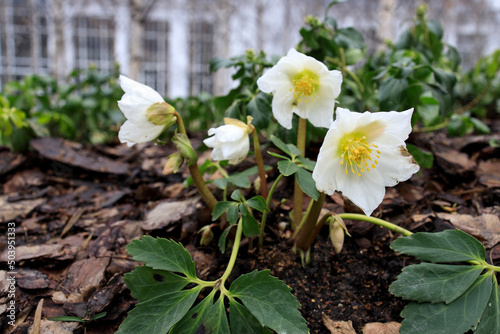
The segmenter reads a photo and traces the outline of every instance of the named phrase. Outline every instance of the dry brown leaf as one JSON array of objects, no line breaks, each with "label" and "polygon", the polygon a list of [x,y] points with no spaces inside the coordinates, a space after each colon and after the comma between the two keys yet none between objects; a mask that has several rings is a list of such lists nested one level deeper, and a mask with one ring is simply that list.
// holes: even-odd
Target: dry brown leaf
[{"label": "dry brown leaf", "polygon": [[325,325],[330,331],[331,334],[356,334],[356,332],[353,327],[352,325],[352,321],[335,321],[329,318],[327,315],[323,314],[322,319]]},{"label": "dry brown leaf", "polygon": [[364,334],[399,334],[399,329],[401,326],[401,324],[397,322],[391,322],[385,323],[376,322],[372,323],[369,323],[364,326],[362,332]]},{"label": "dry brown leaf", "polygon": [[484,214],[480,216],[474,217],[470,215],[462,214],[436,213],[436,215],[441,219],[449,221],[453,226],[466,232],[483,241],[486,247],[490,248],[500,242],[500,220],[497,215],[489,214]]},{"label": "dry brown leaf", "polygon": [[147,215],[146,220],[142,226],[142,229],[148,231],[164,228],[175,222],[180,221],[184,217],[192,215],[196,212],[197,205],[200,201],[200,196],[179,201],[171,202],[169,201],[160,203],[152,210]]},{"label": "dry brown leaf", "polygon": [[34,317],[34,319],[32,327],[31,334],[40,334],[40,327],[42,314],[43,304],[44,299],[42,298],[39,302],[36,309]]}]

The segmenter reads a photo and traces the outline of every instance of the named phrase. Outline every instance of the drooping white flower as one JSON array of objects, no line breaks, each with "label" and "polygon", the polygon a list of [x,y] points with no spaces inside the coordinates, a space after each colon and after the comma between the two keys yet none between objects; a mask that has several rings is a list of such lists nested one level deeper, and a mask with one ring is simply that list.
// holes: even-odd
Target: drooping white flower
[{"label": "drooping white flower", "polygon": [[395,186],[399,181],[405,181],[418,171],[419,167],[406,149],[405,141],[411,131],[411,120],[413,109],[400,112],[393,111],[372,113],[368,112],[360,113],[352,112],[347,109],[337,108],[335,120],[328,131],[319,153],[313,175],[318,190],[331,195],[336,191],[340,191],[369,216],[383,200],[385,193],[385,187]]},{"label": "drooping white flower", "polygon": [[118,106],[128,120],[121,126],[118,136],[121,143],[126,143],[130,147],[138,143],[142,143],[156,139],[161,133],[171,120],[174,109],[166,103],[160,94],[150,87],[133,80],[125,76],[119,75],[120,84],[125,93],[120,101],[118,101]]},{"label": "drooping white flower", "polygon": [[278,63],[264,74],[257,82],[259,89],[267,93],[273,93],[272,109],[274,117],[284,128],[292,129],[293,112],[302,118],[307,119],[316,127],[329,127],[333,121],[333,115],[335,100],[339,95],[341,90],[342,76],[341,72],[336,70],[329,71],[325,65],[312,57],[300,53],[294,49],[290,49],[287,55],[280,59]]},{"label": "drooping white flower", "polygon": [[237,164],[243,160],[248,155],[249,149],[249,135],[253,128],[250,124],[251,120],[250,116],[248,125],[238,120],[230,118],[224,118],[225,125],[223,125],[217,128],[212,128],[208,130],[208,135],[212,136],[204,140],[205,145],[213,149],[212,154],[212,159],[216,161],[229,160],[229,164]]}]

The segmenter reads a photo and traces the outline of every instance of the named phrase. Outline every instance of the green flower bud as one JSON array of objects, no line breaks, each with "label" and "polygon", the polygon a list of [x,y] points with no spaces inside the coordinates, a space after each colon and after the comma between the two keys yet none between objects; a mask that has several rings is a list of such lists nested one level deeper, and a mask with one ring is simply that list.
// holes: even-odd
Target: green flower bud
[{"label": "green flower bud", "polygon": [[200,245],[207,246],[208,246],[213,239],[214,237],[213,233],[211,229],[210,225],[206,225],[199,230],[198,233],[201,233]]},{"label": "green flower bud", "polygon": [[165,102],[156,102],[146,109],[146,114],[148,121],[156,125],[165,125],[166,128],[172,126],[176,121],[175,112],[175,108],[169,104]]},{"label": "green flower bud", "polygon": [[181,156],[185,159],[188,166],[192,166],[197,163],[198,156],[196,152],[193,148],[189,139],[185,134],[177,133],[173,136],[172,140]]},{"label": "green flower bud", "polygon": [[168,159],[164,167],[162,172],[164,175],[168,175],[173,173],[177,173],[182,165],[184,161],[184,159],[181,154],[182,153],[176,152],[168,157]]}]

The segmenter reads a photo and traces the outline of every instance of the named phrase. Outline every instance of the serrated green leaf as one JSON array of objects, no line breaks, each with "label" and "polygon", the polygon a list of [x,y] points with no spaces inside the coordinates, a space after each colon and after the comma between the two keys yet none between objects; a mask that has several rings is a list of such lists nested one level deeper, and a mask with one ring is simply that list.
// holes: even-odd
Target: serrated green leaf
[{"label": "serrated green leaf", "polygon": [[459,297],[466,291],[482,272],[483,268],[478,266],[462,265],[450,265],[425,263],[405,267],[394,283],[390,287],[389,291],[393,294],[404,299],[420,302],[438,303],[443,302],[447,304]]},{"label": "serrated green leaf", "polygon": [[214,293],[214,289],[210,294],[202,300],[194,307],[187,312],[182,319],[173,326],[169,334],[194,334],[199,329],[203,322],[206,315],[212,306],[213,302]]},{"label": "serrated green leaf", "polygon": [[242,198],[241,191],[237,189],[235,190],[234,190],[230,196],[234,201],[241,202],[242,200]]},{"label": "serrated green leaf", "polygon": [[201,289],[200,287],[190,290],[185,290],[161,295],[143,302],[138,303],[128,314],[127,318],[120,326],[117,334],[132,334],[167,333],[174,324],[184,317],[191,307],[196,299]]},{"label": "serrated green leaf", "polygon": [[259,322],[262,326],[266,326],[278,333],[297,334],[301,334],[308,333],[306,322],[302,317],[298,309],[300,305],[296,298],[290,292],[290,288],[281,281],[276,278],[269,275],[269,269],[262,271],[255,271],[238,277],[231,285],[229,291],[231,297],[239,299]]},{"label": "serrated green leaf", "polygon": [[481,275],[474,283],[462,296],[449,304],[439,303],[435,304],[427,303],[418,303],[412,302],[405,307],[401,315],[404,319],[400,331],[403,334],[421,334],[434,333],[451,334],[464,333],[474,328],[477,324],[485,308],[491,293],[492,285],[491,278],[487,275]]},{"label": "serrated green leaf", "polygon": [[299,185],[303,192],[316,201],[319,197],[319,193],[316,187],[316,184],[312,177],[312,173],[302,168],[299,168],[296,174],[296,177],[298,185]]},{"label": "serrated green leaf", "polygon": [[212,212],[212,220],[214,221],[216,220],[232,207],[238,204],[233,202],[227,201],[218,201],[215,206]]},{"label": "serrated green leaf", "polygon": [[258,235],[259,235],[260,231],[259,225],[257,221],[254,217],[249,214],[247,214],[242,216],[242,220],[243,230],[244,235],[248,237],[254,237]]},{"label": "serrated green leaf", "polygon": [[261,326],[259,322],[250,312],[247,308],[239,303],[233,299],[230,299],[230,310],[229,314],[230,322],[232,333],[262,334],[271,334],[272,332],[265,327]]},{"label": "serrated green leaf", "polygon": [[223,298],[221,297],[211,306],[209,312],[205,315],[203,323],[205,327],[205,333],[216,334],[230,334],[230,331]]},{"label": "serrated green leaf", "polygon": [[416,233],[408,237],[401,237],[397,239],[391,244],[391,248],[395,251],[401,253],[414,256],[422,260],[437,263],[472,261],[484,261],[485,257],[485,248],[479,241],[465,232],[458,230],[446,230],[444,231],[435,233],[421,232]]},{"label": "serrated green leaf", "polygon": [[181,273],[191,278],[196,278],[195,264],[187,250],[181,244],[169,239],[159,238],[154,238],[150,236],[144,236],[139,240],[133,240],[126,248],[128,252],[134,260],[143,262],[148,266],[155,269],[177,272]]},{"label": "serrated green leaf", "polygon": [[186,278],[172,273],[168,271],[160,270],[155,270],[146,266],[140,266],[142,267],[137,267],[131,272],[124,275],[124,281],[127,287],[130,289],[132,296],[140,302],[153,298],[161,294],[174,292],[182,290],[189,282]]},{"label": "serrated green leaf", "polygon": [[226,178],[221,178],[213,180],[213,183],[220,189],[224,189],[226,188],[228,183],[228,179]]},{"label": "serrated green leaf", "polygon": [[255,196],[245,202],[245,204],[261,212],[268,211],[269,211],[269,209],[264,198],[261,196]]},{"label": "serrated green leaf", "polygon": [[268,154],[274,157],[286,160],[289,160],[289,158],[285,156],[269,151],[267,151]]},{"label": "serrated green leaf", "polygon": [[227,217],[228,219],[229,224],[232,225],[236,224],[239,218],[239,205],[236,203],[232,203],[234,204],[228,211]]},{"label": "serrated green leaf", "polygon": [[277,165],[279,170],[281,174],[282,174],[285,176],[289,176],[295,173],[299,170],[299,168],[296,164],[289,160],[282,160],[277,163]]},{"label": "serrated green leaf", "polygon": [[500,334],[500,288],[496,279],[494,275],[492,275],[493,280],[492,281],[493,286],[488,303],[487,303],[478,326],[474,333],[479,334]]},{"label": "serrated green leaf", "polygon": [[249,188],[251,184],[248,178],[248,176],[242,175],[235,175],[233,174],[227,178],[228,182],[229,182],[236,186],[240,188]]}]

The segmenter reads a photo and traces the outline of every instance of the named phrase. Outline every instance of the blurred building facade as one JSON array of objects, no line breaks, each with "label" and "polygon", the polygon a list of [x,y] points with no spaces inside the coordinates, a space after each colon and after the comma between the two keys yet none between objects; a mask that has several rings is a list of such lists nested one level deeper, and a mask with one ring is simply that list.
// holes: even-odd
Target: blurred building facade
[{"label": "blurred building facade", "polygon": [[[7,81],[19,79],[32,73],[53,75],[62,80],[74,69],[85,69],[92,65],[104,72],[110,72],[118,62],[121,72],[153,87],[163,94],[172,97],[194,95],[205,92],[217,95],[226,93],[231,84],[229,71],[209,73],[209,60],[215,56],[227,58],[244,53],[246,49],[264,50],[269,54],[283,55],[300,40],[299,30],[308,14],[323,18],[329,0],[124,0],[0,0],[0,90]],[[500,48],[500,41],[493,32],[500,30],[500,0],[352,0],[332,7],[327,14],[337,19],[340,27],[354,26],[363,33],[371,51],[388,39],[395,40],[402,31],[413,23],[416,8],[423,2],[429,5],[429,18],[437,18],[444,26],[446,42],[457,47],[462,55],[464,68],[470,68],[480,57]]]}]

